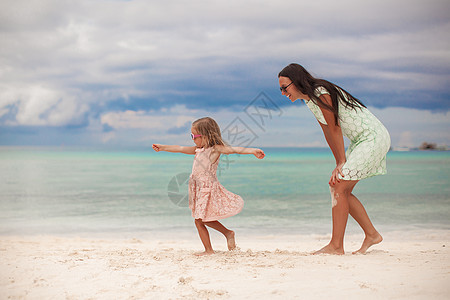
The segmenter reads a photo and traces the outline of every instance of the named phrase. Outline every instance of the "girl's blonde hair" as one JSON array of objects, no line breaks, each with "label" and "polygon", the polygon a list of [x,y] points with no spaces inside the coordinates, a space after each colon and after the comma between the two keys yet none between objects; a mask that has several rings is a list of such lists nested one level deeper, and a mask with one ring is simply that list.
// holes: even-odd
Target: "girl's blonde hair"
[{"label": "girl's blonde hair", "polygon": [[212,147],[215,145],[227,145],[222,138],[221,133],[219,126],[214,119],[209,117],[205,117],[197,120],[192,123],[192,126],[195,127],[199,134],[201,134],[203,139],[205,140],[206,147]]}]

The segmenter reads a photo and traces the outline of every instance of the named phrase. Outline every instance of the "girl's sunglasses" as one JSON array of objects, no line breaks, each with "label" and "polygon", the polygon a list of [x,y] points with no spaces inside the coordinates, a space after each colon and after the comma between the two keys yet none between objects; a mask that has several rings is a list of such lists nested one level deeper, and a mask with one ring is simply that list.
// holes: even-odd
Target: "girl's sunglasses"
[{"label": "girl's sunglasses", "polygon": [[191,134],[191,138],[194,139],[198,137],[201,137],[203,135],[194,135],[192,132]]}]

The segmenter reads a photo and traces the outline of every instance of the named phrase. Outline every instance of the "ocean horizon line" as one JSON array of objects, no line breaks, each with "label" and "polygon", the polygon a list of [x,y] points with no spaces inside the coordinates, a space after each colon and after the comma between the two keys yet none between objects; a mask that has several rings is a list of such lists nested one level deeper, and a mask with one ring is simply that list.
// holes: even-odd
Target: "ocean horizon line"
[{"label": "ocean horizon line", "polygon": [[[72,145],[12,145],[0,145],[0,149],[9,150],[20,149],[29,150],[27,149],[50,150],[87,150],[94,150],[117,151],[138,151],[149,150],[153,151],[152,146],[126,146],[122,147],[98,146],[94,146]],[[292,146],[268,146],[250,145],[246,147],[257,147],[267,149],[317,149],[328,150],[328,147],[324,147]],[[236,147],[240,147],[237,144]]]},{"label": "ocean horizon line", "polygon": [[[66,150],[71,151],[93,151],[116,152],[142,152],[146,151],[153,152],[152,146],[104,146],[92,145],[88,146],[80,145],[0,145],[0,151],[23,150],[34,151],[32,150],[43,151],[62,151]],[[329,151],[329,147],[311,146],[270,146],[250,145],[246,147],[256,147],[265,150],[289,150],[293,151],[298,150],[310,150]],[[450,151],[450,148],[428,149],[421,149],[418,147],[391,147],[389,152],[446,152]]]}]

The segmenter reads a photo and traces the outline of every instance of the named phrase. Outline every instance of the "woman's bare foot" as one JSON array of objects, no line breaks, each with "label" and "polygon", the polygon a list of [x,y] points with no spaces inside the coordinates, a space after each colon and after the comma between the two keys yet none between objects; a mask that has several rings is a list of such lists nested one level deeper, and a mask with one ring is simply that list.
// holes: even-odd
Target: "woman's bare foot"
[{"label": "woman's bare foot", "polygon": [[231,250],[229,251],[236,249],[235,236],[235,232],[230,230],[231,231],[227,234],[226,235],[228,250]]},{"label": "woman's bare foot", "polygon": [[371,236],[366,236],[364,240],[360,249],[356,251],[353,252],[353,254],[365,254],[369,247],[370,247],[373,245],[380,243],[383,239],[381,235],[377,232],[377,233]]},{"label": "woman's bare foot", "polygon": [[212,250],[210,251],[206,251],[198,253],[195,253],[196,256],[203,256],[215,254],[216,253]]},{"label": "woman's bare foot", "polygon": [[328,245],[317,251],[313,253],[313,255],[322,254],[343,255],[345,254],[345,253],[343,248],[336,248],[330,244],[328,244]]}]

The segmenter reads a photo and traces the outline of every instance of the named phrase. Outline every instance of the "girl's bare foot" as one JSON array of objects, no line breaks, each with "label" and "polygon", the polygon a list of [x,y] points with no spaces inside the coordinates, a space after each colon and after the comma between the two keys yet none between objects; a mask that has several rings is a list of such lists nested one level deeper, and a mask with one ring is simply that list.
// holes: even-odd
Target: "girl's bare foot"
[{"label": "girl's bare foot", "polygon": [[215,253],[212,249],[211,251],[206,251],[198,253],[195,253],[196,256],[202,256],[211,255]]},{"label": "girl's bare foot", "polygon": [[345,254],[344,249],[340,248],[336,248],[330,244],[328,244],[328,245],[317,251],[313,253],[313,255],[322,254],[343,255]]},{"label": "girl's bare foot", "polygon": [[364,240],[360,249],[356,251],[353,252],[353,254],[365,254],[369,247],[370,247],[373,245],[380,243],[383,239],[381,235],[377,232],[375,232],[377,233],[371,236],[366,236]]},{"label": "girl's bare foot", "polygon": [[228,250],[231,250],[229,251],[236,249],[235,236],[235,232],[230,230],[231,231],[227,234],[226,235]]}]

